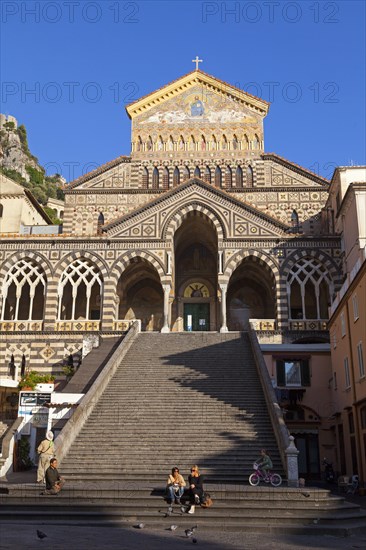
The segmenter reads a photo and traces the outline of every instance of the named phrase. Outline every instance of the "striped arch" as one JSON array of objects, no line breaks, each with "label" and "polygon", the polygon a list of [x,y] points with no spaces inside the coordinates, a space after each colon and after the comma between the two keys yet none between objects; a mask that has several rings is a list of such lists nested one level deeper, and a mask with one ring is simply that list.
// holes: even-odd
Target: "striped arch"
[{"label": "striped arch", "polygon": [[321,251],[313,250],[297,250],[286,259],[281,266],[281,275],[284,281],[286,281],[290,271],[295,264],[300,260],[307,257],[311,257],[316,259],[320,262],[327,268],[335,286],[340,283],[341,278],[342,274],[340,269],[331,257],[327,254]]},{"label": "striped arch", "polygon": [[41,267],[45,273],[46,279],[45,299],[44,308],[44,315],[46,310],[48,293],[52,282],[52,265],[46,257],[37,252],[26,250],[21,252],[17,252],[8,257],[1,266],[0,273],[0,314],[3,310],[4,305],[3,300],[3,285],[9,272],[13,266],[15,266],[19,261],[28,259],[33,261]]},{"label": "striped arch", "polygon": [[[340,286],[341,282],[341,272],[332,258],[323,252],[314,250],[297,250],[284,261],[281,267],[280,289],[281,301],[281,305],[279,315],[281,319],[281,325],[285,326],[289,317],[289,307],[287,289],[287,283],[290,272],[295,265],[302,259],[309,258],[313,258],[320,262],[327,269],[335,291]],[[329,292],[331,293],[331,288],[329,288]]]},{"label": "striped arch", "polygon": [[165,272],[164,267],[161,261],[155,256],[147,252],[143,251],[137,251],[131,250],[120,256],[115,262],[111,268],[111,275],[110,279],[115,282],[115,285],[117,285],[119,279],[123,272],[134,258],[140,258],[144,263],[149,263],[155,268],[158,273],[161,281],[165,276]]},{"label": "striped arch", "polygon": [[77,259],[84,258],[89,260],[96,264],[100,270],[104,279],[109,276],[109,270],[108,266],[105,261],[100,255],[86,251],[76,251],[68,254],[61,259],[56,265],[54,271],[54,276],[57,280],[61,276],[63,272],[73,261]]},{"label": "striped arch", "polygon": [[162,230],[162,238],[168,241],[172,241],[176,232],[190,212],[196,211],[201,215],[205,215],[211,221],[217,232],[218,241],[222,241],[225,237],[227,232],[224,221],[219,217],[215,211],[206,205],[196,201],[178,208],[166,221]]},{"label": "striped arch", "polygon": [[224,268],[224,273],[222,277],[221,275],[219,279],[228,283],[232,274],[245,258],[252,257],[263,262],[266,266],[270,268],[277,284],[278,284],[279,280],[279,268],[278,263],[275,262],[272,257],[266,254],[261,251],[253,250],[241,250],[229,258]]},{"label": "striped arch", "polygon": [[31,251],[27,251],[17,252],[8,257],[2,265],[0,272],[0,279],[3,280],[11,267],[19,261],[28,258],[32,260],[41,265],[46,275],[48,281],[51,279],[53,270],[50,261],[46,257],[41,254],[37,252]]}]

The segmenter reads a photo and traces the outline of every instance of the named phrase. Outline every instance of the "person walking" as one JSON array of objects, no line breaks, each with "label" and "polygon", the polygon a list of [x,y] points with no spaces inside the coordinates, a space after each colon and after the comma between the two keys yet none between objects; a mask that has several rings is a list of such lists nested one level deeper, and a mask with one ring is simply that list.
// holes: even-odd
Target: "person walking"
[{"label": "person walking", "polygon": [[180,504],[180,500],[184,492],[184,487],[187,485],[183,477],[179,472],[179,470],[176,466],[172,468],[172,473],[168,476],[167,485],[168,492],[171,505],[175,503]]},{"label": "person walking", "polygon": [[203,484],[203,477],[200,473],[197,465],[191,466],[191,473],[188,477],[191,506],[188,512],[190,514],[195,514],[195,505],[200,503],[204,493]]},{"label": "person walking", "polygon": [[45,494],[54,495],[58,494],[61,490],[65,482],[64,478],[60,476],[59,471],[58,473],[57,467],[58,463],[56,458],[51,458],[49,467],[46,471],[45,477],[46,481],[46,489]]},{"label": "person walking", "polygon": [[37,474],[37,483],[45,483],[45,475],[46,471],[50,465],[50,459],[55,456],[55,451],[53,439],[54,435],[52,431],[47,431],[45,439],[38,445],[37,452],[39,456]]}]

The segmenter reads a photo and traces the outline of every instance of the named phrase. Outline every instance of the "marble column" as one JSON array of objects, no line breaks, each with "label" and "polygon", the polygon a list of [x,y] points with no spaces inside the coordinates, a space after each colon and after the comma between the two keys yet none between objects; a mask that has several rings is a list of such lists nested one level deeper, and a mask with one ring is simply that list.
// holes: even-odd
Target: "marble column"
[{"label": "marble column", "polygon": [[220,333],[228,332],[227,322],[226,315],[226,302],[227,288],[227,284],[220,284],[221,294],[221,324]]},{"label": "marble column", "polygon": [[166,333],[170,332],[169,323],[169,313],[170,305],[169,301],[170,295],[171,286],[167,284],[163,284],[162,287],[163,287],[164,295],[164,322],[163,326],[161,330],[162,333]]}]

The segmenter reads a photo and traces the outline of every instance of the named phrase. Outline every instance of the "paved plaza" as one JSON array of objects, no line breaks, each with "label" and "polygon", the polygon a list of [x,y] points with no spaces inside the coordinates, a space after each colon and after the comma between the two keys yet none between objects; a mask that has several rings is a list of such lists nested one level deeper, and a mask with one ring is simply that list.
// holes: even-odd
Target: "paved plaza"
[{"label": "paved plaza", "polygon": [[[143,530],[136,528],[132,525],[128,527],[101,527],[58,525],[33,525],[3,524],[1,528],[1,539],[0,546],[1,550],[26,550],[45,548],[49,550],[77,550],[81,549],[96,550],[105,548],[123,550],[156,550],[164,548],[175,549],[182,549],[192,547],[214,550],[234,549],[247,550],[309,550],[321,550],[325,549],[344,550],[362,549],[366,548],[366,533],[347,537],[291,535],[287,534],[269,535],[264,522],[263,529],[263,534],[244,533],[225,531],[211,531],[198,528],[194,535],[197,542],[193,542],[193,537],[187,538],[183,529],[178,528],[175,532],[168,531],[169,525],[162,522],[161,528],[150,529],[147,524]],[[37,536],[37,528],[48,535],[46,539],[39,540]]]}]

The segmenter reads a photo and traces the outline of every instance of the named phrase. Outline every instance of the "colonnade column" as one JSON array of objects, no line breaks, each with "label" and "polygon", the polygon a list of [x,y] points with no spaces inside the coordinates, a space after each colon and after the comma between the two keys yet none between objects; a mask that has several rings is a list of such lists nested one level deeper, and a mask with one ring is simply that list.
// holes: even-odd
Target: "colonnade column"
[{"label": "colonnade column", "polygon": [[219,284],[221,292],[221,324],[220,333],[228,332],[227,322],[226,315],[226,302],[227,288],[227,284]]},{"label": "colonnade column", "polygon": [[168,284],[163,284],[162,287],[163,287],[164,295],[164,311],[163,322],[163,326],[161,330],[162,333],[166,333],[170,332],[169,322],[170,304],[169,302],[171,286]]}]

